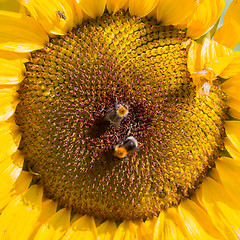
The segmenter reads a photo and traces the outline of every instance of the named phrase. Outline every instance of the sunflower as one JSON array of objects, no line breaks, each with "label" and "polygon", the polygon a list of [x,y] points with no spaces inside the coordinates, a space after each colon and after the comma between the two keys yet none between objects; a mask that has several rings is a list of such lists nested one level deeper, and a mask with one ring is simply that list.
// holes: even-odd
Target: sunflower
[{"label": "sunflower", "polygon": [[223,25],[218,29],[219,18],[225,5],[223,0],[184,1],[180,0],[54,0],[50,1],[36,0],[22,0],[19,13],[0,11],[0,160],[1,185],[0,190],[0,233],[1,239],[145,239],[240,239],[240,227],[239,177],[240,171],[240,101],[238,93],[240,74],[240,53],[232,50],[240,40],[239,0],[233,0],[225,15]]}]

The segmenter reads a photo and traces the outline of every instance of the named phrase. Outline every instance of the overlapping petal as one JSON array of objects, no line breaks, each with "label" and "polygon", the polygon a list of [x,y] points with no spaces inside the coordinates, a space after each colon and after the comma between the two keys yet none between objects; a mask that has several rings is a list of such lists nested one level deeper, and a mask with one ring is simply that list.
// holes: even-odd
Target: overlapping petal
[{"label": "overlapping petal", "polygon": [[228,152],[231,156],[232,158],[236,159],[240,159],[240,152],[238,148],[236,148],[228,137],[225,137],[224,142],[225,147]]},{"label": "overlapping petal", "polygon": [[109,240],[113,239],[114,236],[117,229],[117,227],[115,221],[110,221],[108,220],[106,221],[99,226],[97,228],[97,236],[98,240]]},{"label": "overlapping petal", "polygon": [[0,49],[18,52],[29,52],[35,50],[40,49],[44,46],[46,41],[48,41],[48,37],[46,33],[40,24],[32,18],[18,13],[0,11]]},{"label": "overlapping petal", "polygon": [[17,84],[23,80],[24,76],[24,72],[25,68],[24,65],[20,59],[9,60],[2,58],[0,58],[0,85],[11,84]]},{"label": "overlapping petal", "polygon": [[167,240],[174,239],[185,240],[187,239],[187,235],[184,227],[181,220],[180,221],[179,215],[176,208],[171,208],[166,211],[161,212],[157,220],[154,230],[154,235],[153,240],[165,239]]},{"label": "overlapping petal", "polygon": [[3,122],[4,123],[0,123],[0,162],[4,161],[5,159],[6,158],[10,156],[15,152],[17,151],[19,144],[21,136],[19,131],[18,126],[13,123],[9,123]]},{"label": "overlapping petal", "polygon": [[224,17],[223,26],[219,28],[216,32],[214,36],[214,40],[230,48],[232,48],[237,45],[240,40],[240,16],[239,11],[240,13],[240,1],[238,0],[233,0],[228,9]]},{"label": "overlapping petal", "polygon": [[97,235],[95,223],[93,217],[91,217],[86,215],[84,216],[79,218],[78,220],[74,221],[68,230],[63,237],[62,240],[81,239],[97,240]]},{"label": "overlapping petal", "polygon": [[214,225],[218,230],[224,237],[224,239],[239,239],[240,229],[240,224],[239,220],[240,212],[240,208],[239,201],[233,196],[226,192],[224,187],[212,179],[207,177],[202,184],[201,189],[196,193],[199,200],[202,204],[203,208],[206,210],[212,221]]},{"label": "overlapping petal", "polygon": [[184,224],[186,231],[188,235],[188,239],[197,239],[201,240],[202,239],[224,239],[224,238],[220,232],[214,226],[206,212],[192,200],[187,199],[180,203],[180,204],[178,208],[180,217]]},{"label": "overlapping petal", "polygon": [[225,123],[225,127],[226,133],[228,138],[231,142],[236,148],[236,149],[240,149],[240,121],[226,121]]},{"label": "overlapping petal", "polygon": [[223,157],[216,160],[215,165],[216,163],[216,168],[217,172],[222,184],[225,188],[228,191],[232,194],[238,199],[240,198],[240,187],[239,189],[240,181],[240,177],[239,179],[240,171],[240,162],[238,158],[238,160],[227,157]]},{"label": "overlapping petal", "polygon": [[240,85],[240,74],[236,74],[236,75],[232,77],[220,85],[225,93],[227,93],[228,96],[227,101],[228,106],[230,107],[229,112],[230,115],[236,118],[240,118],[240,97],[239,93]]},{"label": "overlapping petal", "polygon": [[83,11],[88,15],[93,18],[95,18],[101,16],[104,12],[106,6],[107,0],[78,0],[78,2]]},{"label": "overlapping petal", "polygon": [[18,152],[16,152],[15,155],[7,157],[4,161],[0,162],[0,190],[4,192],[9,190],[14,183],[15,183],[21,172],[24,160],[22,155]]},{"label": "overlapping petal", "polygon": [[48,240],[56,239],[61,239],[63,235],[64,235],[70,224],[70,210],[62,209],[61,209],[53,215],[43,224],[42,225],[37,232],[34,238],[35,240],[39,240],[43,239]]},{"label": "overlapping petal", "polygon": [[160,0],[142,0],[141,2],[138,0],[129,0],[129,11],[131,15],[135,15],[138,16],[143,17],[150,13],[157,5],[159,1]]},{"label": "overlapping petal", "polygon": [[36,185],[33,185],[26,193],[17,197],[5,208],[0,217],[0,239],[22,240],[26,240],[30,236],[34,226],[36,223],[41,211],[43,189]]},{"label": "overlapping petal", "polygon": [[0,97],[1,95],[0,102],[0,121],[4,121],[10,118],[14,113],[16,107],[19,101],[17,97],[16,89],[15,87],[11,88],[5,88],[0,87]]},{"label": "overlapping petal", "polygon": [[240,53],[238,52],[234,52],[232,58],[232,60],[228,66],[221,72],[219,76],[226,79],[230,78],[230,77],[235,75],[239,73],[240,71],[240,67],[239,69],[240,63]]},{"label": "overlapping petal", "polygon": [[235,56],[232,50],[214,41],[205,38],[202,44],[199,44],[193,41],[188,52],[188,68],[193,80],[197,87],[197,90],[201,88],[205,82],[209,82],[211,85],[213,80],[219,75],[230,65],[233,60]]},{"label": "overlapping petal", "polygon": [[127,0],[107,0],[107,8],[109,12],[113,12],[114,13],[121,9],[126,4]]},{"label": "overlapping petal", "polygon": [[193,14],[189,16],[187,25],[187,34],[194,39],[196,39],[202,36],[217,20],[220,16],[223,10],[225,5],[225,1],[223,0],[198,0],[200,1],[195,1],[197,2],[197,6]]},{"label": "overlapping petal", "polygon": [[56,212],[57,205],[57,201],[55,201],[48,199],[42,203],[42,207],[40,215],[36,225],[35,224],[34,230],[31,235],[30,239],[34,239],[34,237],[38,231],[41,226],[46,223],[49,218],[53,216]]},{"label": "overlapping petal", "polygon": [[73,27],[74,20],[73,17],[73,4],[68,4],[70,3],[66,0],[53,0],[49,1],[39,0],[21,0],[21,3],[31,14],[44,28],[49,34],[64,34]]},{"label": "overlapping petal", "polygon": [[120,240],[124,239],[128,240],[133,239],[139,239],[138,225],[135,222],[131,221],[123,221],[118,227],[117,229],[114,237],[113,240]]},{"label": "overlapping petal", "polygon": [[164,0],[160,0],[157,7],[157,20],[162,22],[163,24],[168,25],[185,25],[189,16],[192,15],[197,6],[197,4],[195,0],[186,1],[182,0],[172,0],[168,1]]},{"label": "overlapping petal", "polygon": [[[28,188],[32,179],[32,175],[28,172],[24,171],[22,171],[16,180],[13,184],[9,185],[9,187],[7,190],[4,188],[0,188],[0,211],[2,212],[3,209],[14,199],[18,196],[26,191],[27,191]],[[21,159],[18,160],[21,161]]]}]

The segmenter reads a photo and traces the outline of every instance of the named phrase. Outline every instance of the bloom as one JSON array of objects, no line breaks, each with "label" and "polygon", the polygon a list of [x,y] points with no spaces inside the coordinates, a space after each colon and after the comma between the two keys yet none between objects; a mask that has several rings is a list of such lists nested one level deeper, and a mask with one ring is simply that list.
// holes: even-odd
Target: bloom
[{"label": "bloom", "polygon": [[[0,233],[3,239],[55,238],[60,239],[90,238],[95,239],[150,239],[193,238],[234,239],[239,237],[239,202],[238,198],[239,150],[239,101],[237,93],[239,74],[239,53],[230,49],[239,41],[238,28],[238,0],[233,2],[221,28],[214,34],[214,40],[204,38],[202,42],[191,40],[200,38],[219,17],[224,5],[223,1],[144,1],[132,0],[128,1],[94,0],[89,1],[59,0],[49,2],[29,0],[22,2],[21,14],[2,11],[0,16],[1,34],[0,46],[1,115],[1,183],[1,200]],[[123,160],[114,158],[113,148],[118,142],[114,136],[121,139],[120,146],[124,146],[124,138],[132,133],[142,146],[134,156]],[[119,129],[104,120],[104,107],[108,113],[118,106],[120,100],[128,107],[129,113],[121,122]],[[228,32],[229,24],[233,24],[235,37],[230,41]],[[152,16],[156,19],[149,20],[146,15]],[[226,120],[228,114],[235,119]],[[56,211],[58,202],[61,209]],[[74,215],[70,222],[71,210]],[[196,189],[195,193],[188,194]],[[110,13],[104,12],[106,8]]]}]

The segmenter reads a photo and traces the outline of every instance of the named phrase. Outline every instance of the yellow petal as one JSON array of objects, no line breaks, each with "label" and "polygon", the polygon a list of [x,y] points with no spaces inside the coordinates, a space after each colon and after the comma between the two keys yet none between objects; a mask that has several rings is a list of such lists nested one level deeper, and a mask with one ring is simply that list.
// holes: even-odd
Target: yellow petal
[{"label": "yellow petal", "polygon": [[8,60],[17,60],[17,59],[22,61],[23,63],[27,62],[30,56],[30,53],[26,52],[28,53],[22,53],[14,52],[10,51],[0,50],[0,58],[2,58]]},{"label": "yellow petal", "polygon": [[122,8],[123,8],[123,7],[127,1],[128,0],[107,0],[107,8],[109,12],[111,12],[115,13]]},{"label": "yellow petal", "polygon": [[182,201],[178,207],[181,218],[184,223],[186,228],[186,232],[188,233],[189,237],[189,239],[200,239],[198,240],[205,239],[224,239],[223,237],[214,226],[206,212],[199,206],[193,201],[187,199],[183,201]]},{"label": "yellow petal", "polygon": [[4,121],[11,117],[12,116],[19,101],[17,98],[16,88],[1,88],[0,86],[0,121]]},{"label": "yellow petal", "polygon": [[0,188],[2,192],[10,190],[12,186],[15,182],[19,176],[21,172],[24,160],[23,157],[19,151],[15,153],[15,155],[7,157],[4,161],[0,162]]},{"label": "yellow petal", "polygon": [[179,217],[179,215],[175,207],[171,207],[173,208],[170,208],[166,211],[161,212],[157,220],[154,230],[154,235],[153,240],[166,239],[166,240],[175,239],[182,240],[187,239],[187,236],[183,225]]},{"label": "yellow petal", "polygon": [[190,73],[197,72],[198,72],[211,66],[211,63],[214,67],[213,71],[217,70],[214,74],[219,74],[220,70],[219,69],[223,70],[227,65],[230,60],[227,59],[230,58],[232,59],[234,55],[232,50],[221,45],[214,41],[205,38],[203,41],[202,45],[192,42],[192,43],[189,49],[188,58],[188,68],[190,72]]},{"label": "yellow petal", "polygon": [[223,186],[235,196],[239,199],[240,197],[240,190],[239,186],[240,184],[240,177],[239,179],[240,173],[240,159],[236,160],[231,158],[223,157],[215,161],[217,171],[222,184]]},{"label": "yellow petal", "polygon": [[239,88],[240,90],[240,74],[238,74],[234,76],[227,80],[223,83],[221,85],[222,88],[224,92],[225,92],[231,97],[235,99],[240,101]]},{"label": "yellow petal", "polygon": [[54,214],[56,213],[57,203],[58,202],[48,199],[42,203],[42,210],[40,216],[38,220],[38,222],[35,227],[34,230],[31,235],[30,239],[34,239],[34,237],[38,231],[41,226]]},{"label": "yellow petal", "polygon": [[32,180],[32,174],[31,174],[27,171],[22,171],[15,184],[14,188],[12,192],[12,194],[19,194],[25,192],[28,188]]},{"label": "yellow petal", "polygon": [[240,119],[240,101],[230,96],[228,96],[226,103],[230,108],[229,107],[228,114],[231,116],[235,118]]},{"label": "yellow petal", "polygon": [[240,121],[225,121],[225,128],[227,136],[234,146],[238,149],[240,148]]},{"label": "yellow petal", "polygon": [[234,99],[228,99],[227,101],[227,105],[231,108],[228,110],[228,114],[234,118],[239,119],[240,119],[240,111],[239,107],[240,105],[239,101],[237,101]]},{"label": "yellow petal", "polygon": [[239,149],[235,147],[231,141],[230,142],[229,138],[225,137],[227,138],[224,138],[224,143],[225,147],[231,156],[235,159],[240,159],[240,154]]},{"label": "yellow petal", "polygon": [[69,4],[66,0],[53,0],[49,1],[41,0],[21,0],[20,3],[28,9],[28,10],[31,14],[44,28],[49,34],[66,34],[68,30],[72,29],[74,20],[73,17],[73,10]]},{"label": "yellow petal", "polygon": [[215,34],[214,39],[216,41],[230,48],[232,48],[237,45],[240,40],[240,14],[239,16],[240,8],[240,1],[238,0],[233,0],[228,9],[224,17],[223,26],[218,29]]},{"label": "yellow petal", "polygon": [[19,2],[16,0],[1,0],[0,10],[5,10],[9,11],[18,12],[19,10]]},{"label": "yellow petal", "polygon": [[221,73],[219,76],[226,79],[231,77],[239,73],[240,71],[240,67],[239,69],[240,63],[240,53],[238,52],[234,52],[232,61],[229,64]]},{"label": "yellow petal", "polygon": [[76,26],[81,24],[83,20],[83,15],[82,10],[78,3],[76,2],[78,1],[72,0],[67,0],[68,3],[72,10],[73,15],[74,27],[76,27]]},{"label": "yellow petal", "polygon": [[0,189],[0,211],[2,211],[8,203],[14,199],[20,194],[21,194],[26,191],[27,191],[28,188],[32,179],[32,177],[30,173],[28,172],[22,171],[19,176],[14,185],[12,185],[10,189],[7,191],[3,189]]},{"label": "yellow petal", "polygon": [[131,15],[134,15],[138,16],[143,17],[150,13],[157,5],[159,1],[160,0],[140,0],[142,1],[136,0],[129,0],[129,11]]},{"label": "yellow petal", "polygon": [[160,0],[157,9],[157,20],[162,22],[165,25],[179,25],[186,24],[187,19],[192,13],[195,9],[197,4],[195,0],[186,1],[180,0],[167,0],[169,1],[164,0]]},{"label": "yellow petal", "polygon": [[9,84],[17,84],[21,82],[24,78],[24,75],[25,67],[23,63],[20,59],[9,60],[2,58],[0,58],[0,85]]},{"label": "yellow petal", "polygon": [[96,226],[95,225],[94,218],[86,215],[82,217],[81,217],[73,223],[63,237],[62,240],[82,239],[91,240],[96,240],[97,238]]},{"label": "yellow petal", "polygon": [[19,145],[20,139],[20,133],[17,125],[10,123],[3,123],[3,121],[0,125],[0,162],[4,160],[6,158],[12,155],[17,149]]},{"label": "yellow petal", "polygon": [[239,200],[234,197],[227,192],[224,187],[212,179],[207,177],[204,180],[201,187],[201,193],[199,196],[199,191],[196,192],[198,198],[201,198],[200,203],[202,200],[203,205],[211,219],[214,225],[218,230],[224,237],[224,239],[239,239],[240,223],[239,219],[240,213],[240,205]]},{"label": "yellow petal", "polygon": [[211,62],[216,60],[220,60],[219,61],[221,65],[221,61],[220,61],[222,57],[228,57],[233,56],[233,51],[230,49],[214,41],[205,38],[202,45],[201,56],[201,69],[203,69],[206,64],[206,63]]},{"label": "yellow petal", "polygon": [[42,205],[42,209],[41,214],[38,221],[41,225],[42,224],[48,220],[56,211],[57,206],[57,202],[49,199],[45,201],[44,201]]},{"label": "yellow petal", "polygon": [[0,239],[23,240],[27,240],[33,230],[33,228],[36,223],[41,211],[42,198],[43,192],[42,188],[34,184],[24,195],[16,197],[9,205],[5,208],[0,217]]},{"label": "yellow petal", "polygon": [[48,240],[56,240],[61,239],[64,234],[68,228],[70,224],[70,210],[62,209],[56,213],[41,226],[38,231],[35,237],[33,238],[36,240],[43,240],[41,239]]},{"label": "yellow petal", "polygon": [[139,236],[138,229],[138,225],[134,223],[131,221],[126,221],[126,220],[122,222],[117,229],[117,230],[113,239],[114,240],[123,240],[140,239]]},{"label": "yellow petal", "polygon": [[106,221],[99,226],[97,228],[97,239],[100,240],[112,240],[115,233],[117,229],[117,227],[115,221],[112,221],[108,220]]},{"label": "yellow petal", "polygon": [[28,52],[43,48],[47,40],[48,42],[48,37],[47,35],[39,23],[32,18],[17,13],[0,11],[0,49],[18,52]]},{"label": "yellow petal", "polygon": [[154,232],[154,228],[157,220],[157,218],[153,217],[155,218],[152,218],[144,222],[141,221],[139,224],[139,228],[138,230],[139,234],[139,238],[142,240],[146,240],[153,239]]},{"label": "yellow petal", "polygon": [[191,74],[198,71],[202,70],[201,61],[201,55],[202,45],[197,43],[194,41],[192,41],[188,51],[188,56],[187,63],[188,69]]},{"label": "yellow petal", "polygon": [[206,82],[211,85],[213,80],[230,64],[234,57],[234,54],[232,50],[221,45],[214,41],[204,38],[202,45],[192,42],[189,49],[188,56],[188,68],[191,74],[191,76],[197,88],[197,93],[201,89]]},{"label": "yellow petal", "polygon": [[88,15],[93,18],[100,17],[104,12],[107,1],[108,0],[79,0],[79,4],[83,11]]},{"label": "yellow petal", "polygon": [[217,21],[221,14],[223,10],[225,5],[225,1],[223,0],[198,0],[198,5],[195,10],[193,14],[194,15],[190,15],[187,26],[188,30],[187,31],[187,35],[192,37],[192,38],[196,39],[200,37]]},{"label": "yellow petal", "polygon": [[240,87],[240,74],[238,74],[233,77],[232,77],[221,84],[221,86],[224,92],[228,94],[227,104],[230,108],[229,110],[229,114],[234,117],[240,119],[240,96],[238,90]]}]

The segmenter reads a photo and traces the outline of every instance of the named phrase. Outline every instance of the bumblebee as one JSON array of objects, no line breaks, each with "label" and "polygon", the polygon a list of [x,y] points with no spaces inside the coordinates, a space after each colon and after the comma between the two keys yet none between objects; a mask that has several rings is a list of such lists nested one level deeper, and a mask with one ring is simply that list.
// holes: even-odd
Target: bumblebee
[{"label": "bumblebee", "polygon": [[62,13],[64,12],[58,11],[57,12],[57,13],[60,17],[61,18],[65,20],[68,18]]},{"label": "bumblebee", "polygon": [[133,152],[138,149],[138,141],[132,136],[128,136],[125,141],[121,144],[116,145],[114,149],[114,156],[115,156],[121,159],[124,158],[126,158],[128,154]]},{"label": "bumblebee", "polygon": [[127,116],[129,112],[129,106],[123,103],[118,103],[117,98],[115,104],[114,108],[109,109],[106,113],[107,113],[104,119],[107,121],[109,121],[115,126],[119,126],[122,120]]}]

